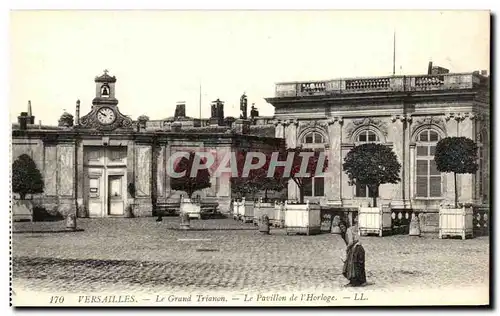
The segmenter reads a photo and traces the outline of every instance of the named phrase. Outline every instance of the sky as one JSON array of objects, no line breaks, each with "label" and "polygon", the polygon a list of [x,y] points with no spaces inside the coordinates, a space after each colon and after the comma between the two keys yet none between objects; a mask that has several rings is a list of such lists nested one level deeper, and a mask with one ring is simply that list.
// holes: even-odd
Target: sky
[{"label": "sky", "polygon": [[155,120],[173,116],[176,102],[185,100],[187,116],[199,117],[201,85],[202,117],[210,117],[210,102],[218,98],[225,102],[225,116],[237,116],[239,112],[239,97],[245,92],[248,97],[249,108],[254,102],[261,115],[272,116],[275,109],[263,99],[274,96],[275,83],[280,82],[391,75],[393,66],[393,37],[396,30],[396,74],[426,74],[428,60],[453,72],[468,72],[484,69],[489,70],[490,21],[488,12],[482,11],[15,11],[10,13],[10,88],[9,95],[10,121],[15,122],[20,111],[26,111],[30,99],[37,123],[40,119],[43,124],[56,124],[64,110],[74,114],[76,100],[81,99],[81,117],[89,112],[95,93],[94,77],[102,74],[104,69],[117,78],[116,91],[120,112],[135,119],[144,114]]}]

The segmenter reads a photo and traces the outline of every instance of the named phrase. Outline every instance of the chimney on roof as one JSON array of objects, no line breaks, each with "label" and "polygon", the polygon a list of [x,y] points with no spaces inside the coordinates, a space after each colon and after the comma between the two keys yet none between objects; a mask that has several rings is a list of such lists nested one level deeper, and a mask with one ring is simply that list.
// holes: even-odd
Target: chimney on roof
[{"label": "chimney on roof", "polygon": [[27,116],[27,124],[35,124],[35,118],[32,114],[32,109],[31,102],[29,99],[28,103]]},{"label": "chimney on roof", "polygon": [[79,125],[80,123],[79,124],[80,112],[80,101],[79,98],[76,102],[75,119],[75,125]]},{"label": "chimney on roof", "polygon": [[430,75],[432,74],[432,70],[433,66],[431,65],[433,65],[432,61],[429,61],[428,65],[428,69],[427,74]]},{"label": "chimney on roof", "polygon": [[174,115],[175,118],[184,117],[186,116],[185,102],[184,101],[180,101],[176,103],[176,107]]},{"label": "chimney on roof", "polygon": [[25,130],[27,129],[28,117],[28,112],[22,112],[21,111],[20,116],[18,116],[19,129],[21,130]]}]

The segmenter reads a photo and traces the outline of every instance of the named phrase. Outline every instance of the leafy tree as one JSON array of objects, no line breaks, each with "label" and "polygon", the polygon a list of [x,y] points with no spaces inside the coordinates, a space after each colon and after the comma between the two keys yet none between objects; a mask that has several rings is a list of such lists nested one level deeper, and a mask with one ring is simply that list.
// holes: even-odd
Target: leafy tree
[{"label": "leafy tree", "polygon": [[243,150],[244,151],[237,151],[235,154],[237,169],[237,175],[231,175],[231,188],[232,194],[240,198],[249,194],[254,196],[258,190],[249,179],[251,174],[253,174],[253,170],[250,172],[248,177],[243,177],[243,172],[244,166],[248,152]]},{"label": "leafy tree", "polygon": [[438,171],[448,173],[452,171],[454,175],[455,197],[455,208],[458,208],[458,195],[456,177],[457,174],[470,174],[474,173],[478,170],[477,157],[478,147],[472,139],[464,137],[447,137],[440,140],[437,144],[434,158]]},{"label": "leafy tree", "polygon": [[398,161],[396,156],[392,149],[382,144],[369,143],[356,146],[349,151],[344,161],[343,169],[347,174],[349,178],[349,184],[354,185],[358,184],[367,186],[373,198],[373,207],[377,206],[376,201],[378,196],[379,186],[382,184],[391,183],[395,184],[402,180],[399,176],[401,165]]},{"label": "leafy tree", "polygon": [[192,178],[191,173],[194,162],[197,161],[203,164],[206,163],[206,158],[198,156],[195,152],[189,152],[189,157],[182,157],[177,163],[174,167],[174,172],[181,173],[185,171],[183,176],[178,178],[172,177],[171,180],[171,185],[172,189],[186,192],[189,198],[191,198],[193,193],[196,191],[211,187],[210,178],[210,174],[208,169],[199,169],[196,174]]},{"label": "leafy tree", "polygon": [[[264,200],[267,201],[267,194],[269,190],[274,191],[281,191],[285,186],[284,179],[276,172],[274,177],[268,177],[268,171],[270,164],[272,152],[265,153],[265,162],[263,166],[259,168],[250,170],[247,177],[243,177],[244,166],[248,153],[243,151],[241,151],[236,154],[236,159],[238,175],[231,178],[232,187],[231,185],[233,194],[238,195],[245,195],[249,194],[255,197],[256,192],[265,191],[265,196]],[[256,164],[259,158],[253,157],[252,164]]]},{"label": "leafy tree", "polygon": [[[275,168],[279,171],[274,176],[284,180],[279,181],[285,181],[289,179],[293,180],[299,188],[299,193],[300,203],[304,203],[304,199],[305,179],[308,179],[312,177],[318,172],[325,172],[328,164],[328,159],[325,154],[323,163],[320,167],[320,158],[321,152],[313,149],[298,147],[294,148],[290,148],[285,151],[280,153],[279,158],[280,161],[284,161],[293,154],[292,166],[291,167],[290,174],[285,174],[285,167],[281,167]],[[301,169],[303,159],[308,159],[305,172],[308,173],[308,176],[301,175]],[[301,155],[301,153],[305,153],[309,152],[313,153],[310,157]]]},{"label": "leafy tree", "polygon": [[26,194],[30,194],[43,193],[44,187],[44,183],[43,178],[40,172],[35,163],[29,155],[23,154],[14,161],[12,165],[12,190],[20,195],[20,199],[25,200]]}]

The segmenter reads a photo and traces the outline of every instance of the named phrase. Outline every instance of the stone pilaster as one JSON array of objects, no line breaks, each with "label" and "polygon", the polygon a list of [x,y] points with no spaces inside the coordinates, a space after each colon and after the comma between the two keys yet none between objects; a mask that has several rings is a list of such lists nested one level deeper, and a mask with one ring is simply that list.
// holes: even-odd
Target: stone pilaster
[{"label": "stone pilaster", "polygon": [[[474,196],[474,190],[475,186],[474,183],[475,177],[471,174],[461,174],[457,176],[457,184],[459,190],[459,201],[467,203],[473,202]],[[466,137],[476,141],[476,136],[474,130],[474,121],[477,117],[472,113],[462,113],[462,119],[458,122],[459,128],[459,136]],[[458,186],[459,182],[461,186]]]},{"label": "stone pilaster", "polygon": [[[223,213],[229,213],[230,209],[231,189],[231,182],[230,184],[231,176],[230,172],[227,173],[217,174],[214,173],[217,179],[218,186],[217,191],[217,198],[219,205],[219,211]],[[231,155],[231,145],[227,145],[217,148],[214,166],[218,167],[223,160],[226,155]],[[229,162],[227,166],[230,166],[230,160]]]},{"label": "stone pilaster", "polygon": [[76,149],[76,181],[77,181],[76,185],[77,209],[77,217],[88,217],[88,213],[84,205],[84,197],[87,193],[83,191],[85,187],[84,184],[85,179],[84,174],[84,150],[83,141],[78,141]]},{"label": "stone pilaster", "polygon": [[58,211],[65,216],[71,213],[76,214],[76,196],[75,192],[76,186],[76,174],[75,170],[76,166],[76,146],[74,142],[63,142],[57,144],[57,192],[59,203]]},{"label": "stone pilaster", "polygon": [[[458,126],[459,122],[463,119],[462,115],[459,113],[446,113],[445,116],[446,128],[446,132],[448,137],[458,137]],[[455,199],[455,194],[454,190],[455,190],[454,178],[453,173],[447,173],[444,175],[445,179],[445,191],[443,195],[447,204],[453,204]],[[460,188],[460,180],[457,176],[457,188]]]},{"label": "stone pilaster", "polygon": [[[127,182],[128,180],[127,187],[131,182],[134,186],[136,190],[137,189],[137,185],[135,179],[135,144],[133,140],[129,140],[127,146]],[[131,196],[130,196],[128,192],[127,191],[127,196],[131,199],[135,198]],[[136,194],[137,196],[137,191]]]},{"label": "stone pilaster", "polygon": [[340,207],[342,204],[342,135],[342,129],[343,121],[342,117],[334,117],[327,120],[329,139],[328,168],[328,169],[325,175],[328,179],[325,179],[327,200],[329,204]]},{"label": "stone pilaster", "polygon": [[165,176],[165,180],[164,184],[165,184],[164,190],[165,198],[169,199],[168,198],[170,195],[171,191],[170,178],[168,170],[169,164],[169,160],[172,154],[171,150],[171,146],[168,144],[167,143],[165,150],[165,169],[166,173]]},{"label": "stone pilaster", "polygon": [[[288,120],[284,122],[285,128],[285,139],[287,148],[297,148],[297,134],[298,120]],[[300,200],[300,195],[298,187],[293,180],[289,180],[288,185],[288,199],[293,200]]]},{"label": "stone pilaster", "polygon": [[[152,181],[151,176],[153,154],[152,145],[148,143],[140,143],[135,145],[135,177],[136,197],[135,202],[137,205],[137,212],[136,216],[152,216],[152,203],[151,199]],[[156,179],[152,180],[156,182]]]},{"label": "stone pilaster", "polygon": [[394,190],[392,196],[392,200],[391,204],[395,207],[400,208],[404,208],[409,207],[410,193],[410,174],[412,169],[410,167],[410,133],[409,124],[411,124],[412,119],[410,115],[395,115],[391,117],[392,125],[390,130],[389,128],[389,137],[393,144],[393,149],[401,166],[400,176],[401,180],[400,183],[394,185]]},{"label": "stone pilaster", "polygon": [[166,164],[165,162],[166,158],[165,151],[166,144],[164,143],[159,143],[157,148],[156,167],[156,182],[157,198],[160,200],[164,199],[165,195],[165,182],[166,172],[165,168]]}]

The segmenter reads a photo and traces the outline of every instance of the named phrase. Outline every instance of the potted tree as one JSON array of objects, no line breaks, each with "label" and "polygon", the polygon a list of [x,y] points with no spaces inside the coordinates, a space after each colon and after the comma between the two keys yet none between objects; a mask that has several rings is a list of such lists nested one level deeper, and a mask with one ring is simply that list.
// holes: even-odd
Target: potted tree
[{"label": "potted tree", "polygon": [[446,173],[452,172],[454,176],[454,190],[455,194],[454,203],[454,208],[440,208],[439,225],[439,238],[445,235],[450,236],[456,235],[461,236],[463,240],[468,236],[473,236],[473,215],[472,204],[468,205],[465,204],[459,205],[458,200],[457,181],[457,174],[470,174],[474,173],[478,170],[477,157],[477,146],[472,139],[464,137],[447,137],[440,140],[436,146],[434,160],[438,171]]},{"label": "potted tree", "polygon": [[384,231],[390,231],[391,227],[391,216],[389,207],[385,207],[381,208],[377,207],[377,199],[379,195],[379,189],[380,185],[390,183],[395,184],[402,180],[399,176],[401,165],[392,149],[382,144],[369,143],[356,146],[349,151],[343,163],[343,169],[349,177],[349,185],[355,185],[357,184],[367,186],[371,194],[373,200],[372,207],[360,207],[358,214],[358,222],[360,234],[374,233],[383,236]]},{"label": "potted tree", "polygon": [[197,170],[196,174],[192,174],[193,162],[198,161],[204,164],[206,159],[198,156],[195,152],[189,152],[189,156],[180,158],[180,159],[174,167],[175,173],[182,173],[182,176],[178,177],[171,177],[171,187],[172,189],[186,192],[187,198],[181,198],[180,211],[180,215],[187,214],[189,218],[194,217],[200,219],[201,217],[201,208],[200,204],[197,204],[192,201],[192,196],[194,192],[200,190],[211,187],[209,169],[203,169]]},{"label": "potted tree", "polygon": [[26,200],[27,194],[36,194],[43,193],[44,187],[44,182],[41,174],[35,163],[29,155],[22,154],[12,163],[12,192],[19,194],[19,200],[16,200],[13,204],[13,220],[21,220],[26,219],[33,220],[33,206],[30,200]]},{"label": "potted tree", "polygon": [[[261,186],[258,178],[260,176],[262,168],[251,170],[244,178],[243,174],[244,168],[248,153],[245,151],[241,151],[236,154],[237,173],[236,177],[231,178],[232,185],[231,189],[235,197],[233,204],[233,218],[243,221],[244,223],[253,221],[254,216],[255,200],[256,193],[258,193]],[[251,163],[257,163],[255,156]],[[250,200],[246,199],[250,196]]]},{"label": "potted tree", "polygon": [[276,227],[282,227],[284,224],[284,204],[274,202],[269,204],[268,197],[268,191],[280,192],[286,187],[286,180],[280,172],[275,172],[273,176],[268,176],[272,153],[267,153],[266,157],[266,161],[263,167],[255,170],[254,179],[255,184],[260,191],[264,191],[264,198],[259,198],[254,210],[254,224],[258,224],[260,219],[265,215],[268,217],[270,223]]},{"label": "potted tree", "polygon": [[[311,149],[307,149],[300,147],[288,149],[282,156],[282,161],[289,157],[288,155],[292,155],[291,159],[292,163],[289,175],[283,167],[278,168],[279,172],[279,176],[286,180],[292,180],[297,186],[299,190],[299,203],[295,204],[289,204],[285,201],[284,210],[285,214],[284,225],[288,234],[293,232],[298,233],[315,234],[321,232],[321,210],[319,205],[310,204],[309,201],[304,202],[305,179],[312,177],[316,174],[324,172],[328,163],[326,155],[321,160],[321,152]],[[306,170],[302,170],[304,164]]]}]

